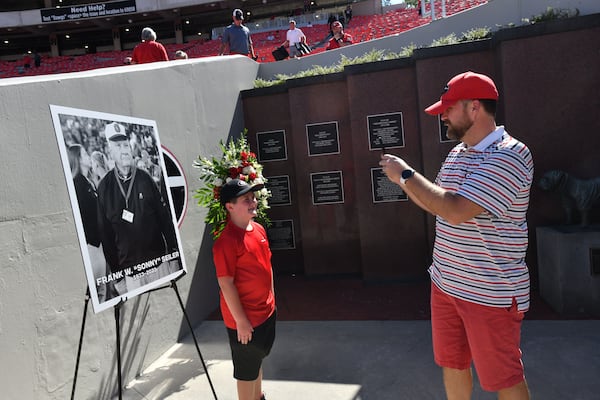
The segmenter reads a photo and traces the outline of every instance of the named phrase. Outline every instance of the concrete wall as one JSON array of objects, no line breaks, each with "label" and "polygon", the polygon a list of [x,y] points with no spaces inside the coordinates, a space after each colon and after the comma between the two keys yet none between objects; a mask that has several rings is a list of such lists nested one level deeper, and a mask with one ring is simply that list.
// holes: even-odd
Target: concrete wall
[{"label": "concrete wall", "polygon": [[[162,144],[170,150],[183,166],[189,189],[189,206],[180,230],[188,272],[179,282],[178,287],[194,326],[202,321],[219,303],[211,251],[212,240],[203,222],[204,210],[197,206],[191,192],[199,186],[198,171],[191,166],[198,155],[218,154],[218,141],[243,130],[243,115],[239,99],[240,90],[251,88],[258,69],[256,62],[241,56],[230,56],[111,68],[80,73],[0,80],[0,139],[2,143],[3,166],[0,170],[0,258],[0,339],[2,399],[66,399],[70,394],[84,306],[86,282],[72,213],[48,104],[86,109],[155,120]],[[188,331],[174,290],[166,289],[131,299],[122,306],[121,315],[124,383],[128,382]],[[87,317],[76,395],[77,399],[106,399],[116,388],[115,322],[112,310],[93,315],[90,304]]]},{"label": "concrete wall", "polygon": [[311,69],[313,65],[333,65],[338,63],[342,55],[351,58],[361,56],[373,49],[386,49],[393,52],[400,52],[404,48],[412,44],[419,46],[429,46],[434,40],[454,32],[459,38],[462,33],[474,28],[488,27],[493,30],[497,30],[499,26],[505,26],[509,24],[522,25],[522,18],[528,18],[546,11],[547,7],[559,8],[573,10],[578,9],[581,15],[585,15],[600,12],[600,2],[596,0],[493,0],[485,4],[451,16],[444,19],[438,19],[428,24],[397,35],[357,44],[297,59],[289,59],[277,62],[260,64],[259,77],[266,80],[272,79],[278,74],[292,75],[300,71]]}]

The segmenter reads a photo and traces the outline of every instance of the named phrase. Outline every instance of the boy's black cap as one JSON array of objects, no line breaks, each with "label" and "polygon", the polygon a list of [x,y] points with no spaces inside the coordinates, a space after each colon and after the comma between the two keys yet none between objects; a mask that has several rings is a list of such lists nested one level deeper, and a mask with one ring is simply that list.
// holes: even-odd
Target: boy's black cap
[{"label": "boy's black cap", "polygon": [[264,184],[249,185],[247,182],[239,179],[233,179],[228,182],[221,188],[220,195],[220,202],[223,206],[230,201],[251,191],[255,192],[256,191],[261,190],[264,186]]}]

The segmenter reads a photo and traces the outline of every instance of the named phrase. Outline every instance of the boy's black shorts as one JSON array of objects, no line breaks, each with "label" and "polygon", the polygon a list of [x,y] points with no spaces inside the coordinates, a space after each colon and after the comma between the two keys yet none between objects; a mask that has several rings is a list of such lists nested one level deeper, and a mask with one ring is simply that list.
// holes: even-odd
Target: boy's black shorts
[{"label": "boy's black shorts", "polygon": [[237,337],[237,331],[229,328],[227,328],[231,350],[234,369],[234,378],[238,380],[247,381],[257,380],[263,359],[268,356],[273,345],[275,337],[276,325],[276,310],[272,315],[262,324],[254,328],[252,335],[252,340],[246,345],[239,343]]}]

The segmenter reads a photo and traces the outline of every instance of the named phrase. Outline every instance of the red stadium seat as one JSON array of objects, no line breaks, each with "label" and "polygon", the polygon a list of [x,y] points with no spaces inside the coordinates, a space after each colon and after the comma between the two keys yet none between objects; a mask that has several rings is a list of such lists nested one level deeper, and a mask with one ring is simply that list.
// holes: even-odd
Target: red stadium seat
[{"label": "red stadium seat", "polygon": [[[131,50],[124,51],[112,51],[76,56],[43,57],[41,66],[37,68],[33,67],[25,70],[21,61],[12,62],[0,61],[0,78],[80,71],[106,67],[118,66],[123,65],[125,57],[131,56]],[[353,38],[355,43],[361,42],[396,34],[429,23],[430,18],[419,16],[417,8],[404,8],[390,11],[382,15],[362,15],[353,17],[350,24],[345,29]],[[182,44],[165,44],[169,57],[173,60],[175,51],[182,50],[186,52],[190,58],[216,56],[222,43],[218,40],[197,40]],[[275,62],[271,52],[283,42],[286,30],[271,30],[273,31],[257,32],[252,35],[259,62]],[[327,24],[321,24],[302,28],[310,46],[323,41],[329,33],[329,28]],[[446,0],[446,14],[451,15],[482,4],[488,0]],[[319,47],[314,48],[310,54],[315,54],[325,51],[326,42]],[[437,2],[435,6],[436,15],[441,17],[441,3]],[[267,40],[268,35],[274,35],[274,40]],[[426,2],[426,10],[430,10],[430,5]]]}]

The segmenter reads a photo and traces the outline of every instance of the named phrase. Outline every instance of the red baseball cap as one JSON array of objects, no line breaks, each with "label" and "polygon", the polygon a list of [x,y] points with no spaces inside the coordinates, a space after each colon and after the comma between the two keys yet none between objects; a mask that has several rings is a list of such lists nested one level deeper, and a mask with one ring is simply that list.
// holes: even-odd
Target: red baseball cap
[{"label": "red baseball cap", "polygon": [[499,95],[496,87],[492,79],[485,75],[469,71],[457,75],[448,82],[439,101],[426,108],[425,112],[432,115],[442,114],[446,109],[460,100],[471,99],[488,99],[497,100]]}]

